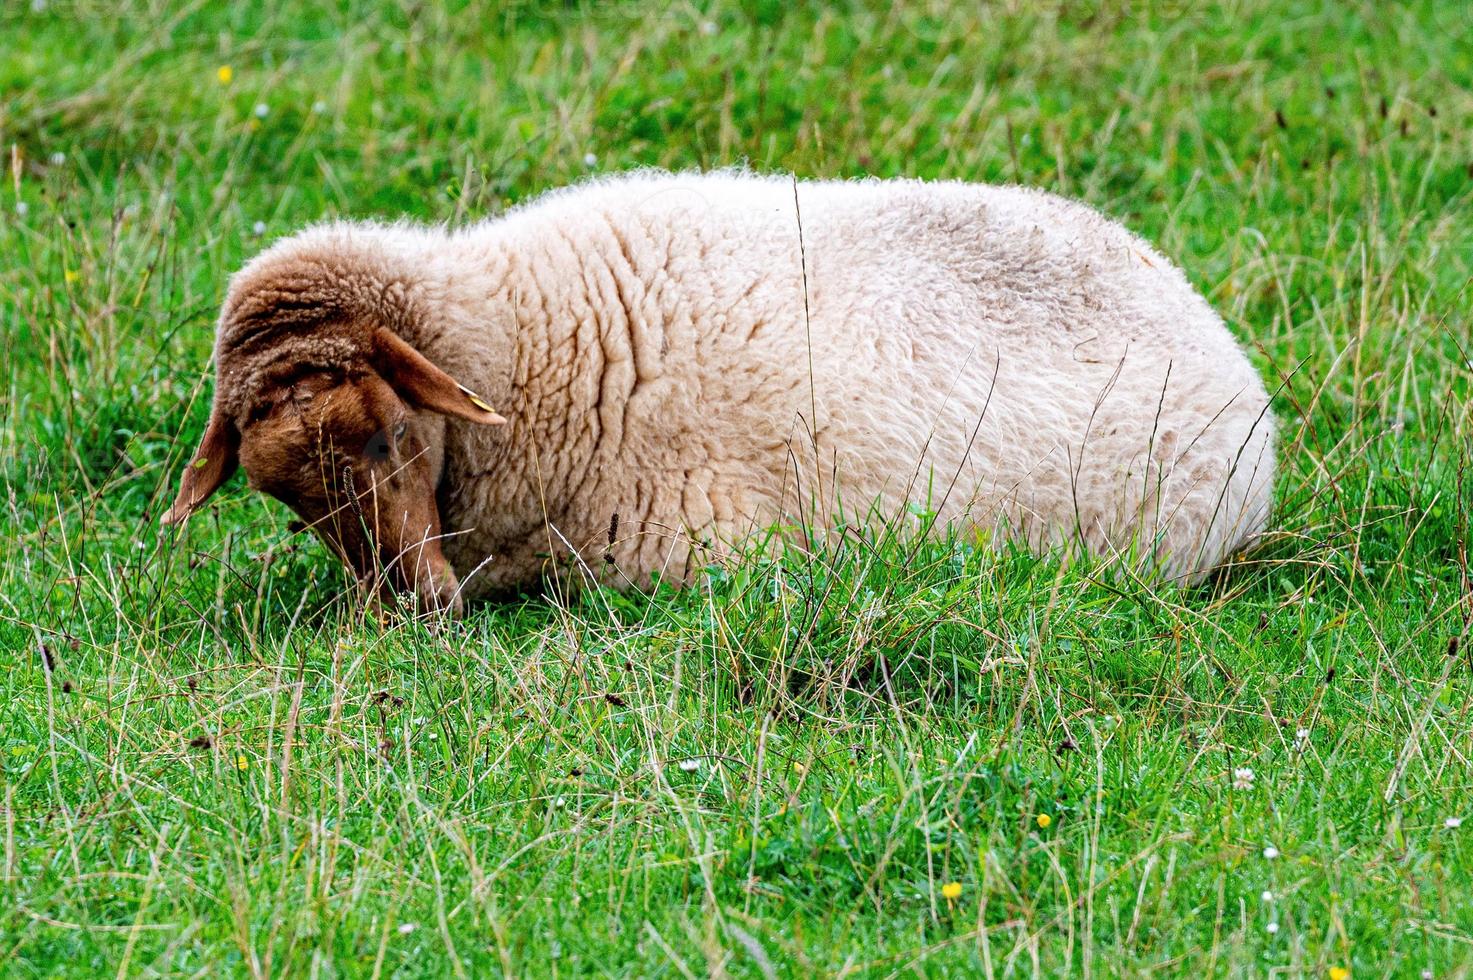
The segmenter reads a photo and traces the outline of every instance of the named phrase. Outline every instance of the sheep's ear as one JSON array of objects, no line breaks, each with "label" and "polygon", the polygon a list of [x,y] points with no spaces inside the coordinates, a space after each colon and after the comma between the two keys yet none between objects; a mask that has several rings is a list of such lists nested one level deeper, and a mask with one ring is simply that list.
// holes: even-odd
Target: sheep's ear
[{"label": "sheep's ear", "polygon": [[482,424],[505,424],[506,420],[476,394],[458,383],[448,374],[436,366],[396,334],[380,326],[374,330],[373,364],[376,370],[404,400],[419,408],[454,416]]},{"label": "sheep's ear", "polygon": [[234,473],[238,466],[240,437],[235,425],[218,411],[213,412],[201,441],[183,474],[179,492],[170,510],[163,515],[161,523],[172,526],[185,520]]}]

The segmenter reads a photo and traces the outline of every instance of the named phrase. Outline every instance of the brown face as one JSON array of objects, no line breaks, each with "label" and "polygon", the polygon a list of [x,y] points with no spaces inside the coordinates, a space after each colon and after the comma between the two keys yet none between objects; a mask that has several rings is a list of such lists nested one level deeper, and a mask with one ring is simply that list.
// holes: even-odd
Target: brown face
[{"label": "brown face", "polygon": [[164,519],[167,524],[183,520],[227,478],[237,463],[245,467],[250,485],[286,503],[353,570],[362,588],[380,598],[398,592],[415,597],[421,609],[460,613],[459,584],[442,551],[440,521],[435,501],[446,414],[489,425],[506,421],[394,335],[378,330],[372,363],[353,373],[310,372],[288,378],[270,391],[258,393],[250,418],[240,425],[215,415],[183,479],[179,497]]},{"label": "brown face", "polygon": [[458,583],[439,547],[440,521],[434,501],[440,459],[431,457],[431,442],[438,446],[439,419],[413,411],[379,376],[367,375],[349,380],[317,374],[294,381],[265,414],[244,425],[238,455],[251,485],[288,505],[353,570],[366,590],[380,594],[395,590],[416,596],[424,608],[459,613]]}]

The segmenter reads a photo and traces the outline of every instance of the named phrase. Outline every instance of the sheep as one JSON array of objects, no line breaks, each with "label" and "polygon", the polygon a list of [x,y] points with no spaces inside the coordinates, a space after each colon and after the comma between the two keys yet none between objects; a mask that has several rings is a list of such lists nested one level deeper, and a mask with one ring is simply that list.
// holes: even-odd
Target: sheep
[{"label": "sheep", "polygon": [[1275,428],[1263,382],[1222,321],[1169,260],[1120,225],[1081,203],[1022,187],[910,180],[811,181],[725,170],[713,173],[638,172],[558,189],[495,218],[461,229],[345,221],[317,225],[274,244],[231,279],[217,327],[212,415],[164,522],[184,521],[242,464],[251,484],[291,506],[375,594],[407,593],[425,608],[459,614],[464,601],[534,586],[561,561],[609,585],[647,587],[654,577],[684,584],[743,540],[770,529],[804,544],[848,522],[915,520],[987,543],[1087,553],[1171,580],[1196,581],[1261,535],[1270,516]]}]

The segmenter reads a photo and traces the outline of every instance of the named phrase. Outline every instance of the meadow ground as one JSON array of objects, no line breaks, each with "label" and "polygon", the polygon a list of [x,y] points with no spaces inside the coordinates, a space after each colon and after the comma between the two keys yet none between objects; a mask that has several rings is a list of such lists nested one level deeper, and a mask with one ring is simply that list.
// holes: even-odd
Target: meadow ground
[{"label": "meadow ground", "polygon": [[[0,8],[0,296],[4,373],[0,595],[0,971],[9,976],[121,974],[1098,975],[1468,976],[1473,969],[1473,677],[1467,558],[1473,245],[1473,46],[1466,9],[1447,2],[940,3],[455,4],[308,0],[271,4],[14,0]],[[1249,561],[1195,589],[1164,588],[944,542],[915,547],[871,527],[821,556],[743,563],[684,593],[538,598],[482,609],[450,630],[365,621],[321,547],[287,535],[287,512],[235,483],[179,536],[155,525],[207,411],[212,320],[227,274],[274,237],[327,214],[472,221],[553,185],[629,166],[704,167],[743,162],[810,175],[908,175],[1025,182],[1084,198],[1157,242],[1220,309],[1272,386],[1283,435],[1275,535]]]}]

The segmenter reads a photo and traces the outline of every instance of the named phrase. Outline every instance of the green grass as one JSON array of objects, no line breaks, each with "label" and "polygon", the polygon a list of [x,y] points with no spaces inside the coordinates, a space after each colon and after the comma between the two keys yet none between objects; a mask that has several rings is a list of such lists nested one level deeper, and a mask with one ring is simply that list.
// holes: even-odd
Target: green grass
[{"label": "green grass", "polygon": [[[1346,2],[858,4],[712,0],[659,12],[631,3],[477,5],[308,0],[276,4],[17,1],[0,7],[0,356],[5,366],[0,587],[0,973],[303,975],[1243,975],[1468,976],[1473,970],[1473,651],[1467,561],[1473,306],[1473,49],[1460,4]],[[911,175],[1028,183],[1082,197],[1156,241],[1220,309],[1270,381],[1283,434],[1275,536],[1250,561],[1194,590],[1154,588],[1019,554],[985,555],[943,542],[912,549],[868,528],[826,555],[744,563],[685,593],[538,599],[483,608],[450,629],[365,622],[322,548],[286,534],[287,513],[236,482],[179,537],[154,524],[205,418],[213,316],[228,274],[273,237],[329,214],[469,221],[591,171],[742,163],[811,175]]]}]

